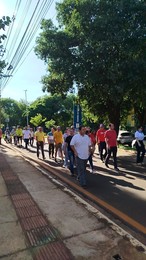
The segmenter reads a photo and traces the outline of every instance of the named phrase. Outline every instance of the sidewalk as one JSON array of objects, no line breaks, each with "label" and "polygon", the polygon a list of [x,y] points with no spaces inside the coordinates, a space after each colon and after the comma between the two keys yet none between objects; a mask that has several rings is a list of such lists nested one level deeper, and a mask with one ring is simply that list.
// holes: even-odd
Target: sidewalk
[{"label": "sidewalk", "polygon": [[17,153],[3,146],[0,146],[0,237],[0,259],[9,260],[29,260],[34,259],[39,260],[43,259],[60,260],[68,259],[87,260],[110,260],[114,259],[119,260],[146,260],[146,254],[142,251],[145,249],[137,240],[133,240],[136,246],[133,246],[131,237],[105,217],[97,210],[81,199],[54,179],[49,179],[43,175],[37,168],[37,164],[32,165],[26,161]]}]

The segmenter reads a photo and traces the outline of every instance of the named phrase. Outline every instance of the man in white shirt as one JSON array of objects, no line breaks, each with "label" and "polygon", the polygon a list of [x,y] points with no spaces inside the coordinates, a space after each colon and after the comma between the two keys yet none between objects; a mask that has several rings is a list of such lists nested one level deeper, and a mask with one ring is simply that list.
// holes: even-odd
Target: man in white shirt
[{"label": "man in white shirt", "polygon": [[137,131],[135,132],[136,144],[135,143],[137,152],[137,158],[136,163],[138,164],[140,164],[138,163],[143,164],[144,157],[145,153],[145,147],[143,142],[144,138],[143,127],[141,126],[139,126]]},{"label": "man in white shirt", "polygon": [[80,183],[80,185],[84,188],[86,188],[86,167],[87,163],[91,150],[91,141],[89,137],[85,134],[86,130],[84,126],[80,126],[79,129],[79,133],[73,136],[73,137],[70,144],[71,148],[73,151],[77,161],[77,168],[78,176]]},{"label": "man in white shirt", "polygon": [[29,149],[27,148],[29,141],[29,137],[30,139],[31,134],[29,129],[27,129],[27,126],[26,126],[23,131],[23,137],[25,144],[25,149]]}]

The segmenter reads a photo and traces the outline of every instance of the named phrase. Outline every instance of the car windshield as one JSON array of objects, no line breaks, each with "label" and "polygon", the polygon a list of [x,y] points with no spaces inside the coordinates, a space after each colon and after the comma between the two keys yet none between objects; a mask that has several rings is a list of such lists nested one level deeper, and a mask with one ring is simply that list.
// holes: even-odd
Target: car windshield
[{"label": "car windshield", "polygon": [[125,137],[126,136],[132,136],[132,134],[128,132],[124,133],[121,133],[121,136]]}]

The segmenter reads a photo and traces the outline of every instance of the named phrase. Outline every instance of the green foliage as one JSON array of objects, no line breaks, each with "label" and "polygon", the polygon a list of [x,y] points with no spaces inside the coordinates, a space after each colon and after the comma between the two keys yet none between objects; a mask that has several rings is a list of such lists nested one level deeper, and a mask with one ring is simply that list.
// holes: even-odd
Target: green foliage
[{"label": "green foliage", "polygon": [[52,118],[51,120],[45,122],[45,124],[46,128],[50,129],[51,127],[55,126],[55,122]]},{"label": "green foliage", "polygon": [[39,113],[37,113],[37,115],[33,117],[31,117],[30,122],[32,124],[35,126],[41,126],[44,121],[45,123],[46,119],[47,118],[43,118],[43,116]]},{"label": "green foliage", "polygon": [[[54,94],[56,95],[45,96],[34,101],[29,107],[29,117],[35,117],[38,112],[45,117],[47,121],[54,120],[56,125],[61,125],[63,129],[68,125],[72,125],[73,119],[73,101],[74,97],[73,95],[69,95],[65,98],[62,98],[61,95],[60,95]],[[45,124],[41,125],[44,126],[45,126]]]},{"label": "green foliage", "polygon": [[1,110],[2,118],[2,123],[5,127],[6,125],[6,121],[9,117],[9,123],[10,127],[20,125],[24,126],[25,125],[25,121],[24,112],[25,108],[23,104],[24,103],[18,102],[10,98],[2,98],[1,102],[2,112]]},{"label": "green foliage", "polygon": [[[6,26],[10,26],[9,25],[11,21],[9,17],[7,16],[3,16],[0,20],[0,31],[2,30],[4,31]],[[3,41],[6,37],[7,36],[3,33],[4,34],[0,34],[0,56],[3,56],[3,53],[4,51],[2,43]],[[4,60],[0,60],[0,74],[4,68],[5,68],[6,64]]]},{"label": "green foliage", "polygon": [[116,1],[104,0],[81,0],[79,1],[65,0],[57,5],[59,27],[55,27],[51,21],[44,20],[41,27],[42,31],[36,42],[37,44],[35,50],[37,55],[48,63],[49,75],[42,77],[43,89],[49,92],[64,95],[72,89],[74,81],[77,85],[79,95],[82,100],[87,100],[89,110],[98,116],[107,118],[115,124],[118,130],[123,109],[127,111],[133,107],[134,100],[138,97],[138,107],[142,102],[142,109],[145,105],[141,100],[141,95],[145,94],[146,84],[146,47],[145,43],[146,27],[146,17],[145,19],[146,8],[145,1],[129,0]]}]

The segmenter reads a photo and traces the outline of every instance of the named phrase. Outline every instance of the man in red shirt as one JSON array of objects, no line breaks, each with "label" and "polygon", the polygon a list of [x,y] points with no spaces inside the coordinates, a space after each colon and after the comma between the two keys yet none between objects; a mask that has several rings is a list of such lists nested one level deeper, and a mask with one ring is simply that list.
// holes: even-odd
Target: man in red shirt
[{"label": "man in red shirt", "polygon": [[108,163],[111,156],[111,152],[113,155],[114,165],[114,169],[118,171],[119,171],[118,167],[117,166],[117,134],[115,130],[114,129],[114,124],[110,123],[109,126],[109,131],[108,129],[105,133],[105,139],[107,146],[108,152],[107,150],[107,155],[105,160],[105,164],[109,169]]},{"label": "man in red shirt", "polygon": [[[100,124],[100,127],[96,133],[96,135],[99,147],[99,153],[101,161],[103,161],[105,158],[107,154],[106,144],[105,139],[105,135],[106,129],[105,129],[103,124]],[[105,150],[105,152],[103,155],[103,150]]]}]

